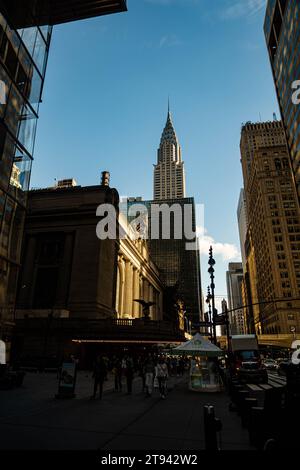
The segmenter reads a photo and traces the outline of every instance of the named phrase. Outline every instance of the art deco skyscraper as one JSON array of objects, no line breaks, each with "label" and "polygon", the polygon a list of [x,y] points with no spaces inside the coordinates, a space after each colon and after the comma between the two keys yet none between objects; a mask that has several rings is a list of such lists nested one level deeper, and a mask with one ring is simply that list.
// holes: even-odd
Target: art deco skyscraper
[{"label": "art deco skyscraper", "polygon": [[184,165],[181,154],[181,150],[171,118],[170,110],[168,109],[167,121],[161,137],[160,146],[158,150],[158,159],[157,163],[154,167],[154,200],[177,199],[185,197],[185,182]]}]

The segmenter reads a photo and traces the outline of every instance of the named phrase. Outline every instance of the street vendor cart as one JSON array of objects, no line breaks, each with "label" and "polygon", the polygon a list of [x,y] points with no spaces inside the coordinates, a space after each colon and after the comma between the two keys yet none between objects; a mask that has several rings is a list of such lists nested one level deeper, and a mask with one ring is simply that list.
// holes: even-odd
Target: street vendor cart
[{"label": "street vendor cart", "polygon": [[218,358],[223,356],[223,351],[198,333],[190,341],[182,343],[182,344],[174,349],[171,354],[190,357],[190,366],[189,389],[193,391],[204,392],[219,392],[222,388],[222,381],[219,373]]}]

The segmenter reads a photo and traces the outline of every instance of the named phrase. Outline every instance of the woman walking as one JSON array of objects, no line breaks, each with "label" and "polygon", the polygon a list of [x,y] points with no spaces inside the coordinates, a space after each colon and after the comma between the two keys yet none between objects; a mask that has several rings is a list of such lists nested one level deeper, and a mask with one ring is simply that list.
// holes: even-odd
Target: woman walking
[{"label": "woman walking", "polygon": [[156,376],[158,380],[159,388],[159,390],[161,398],[165,399],[167,394],[167,386],[168,372],[168,368],[164,358],[160,356],[158,363],[156,367]]}]

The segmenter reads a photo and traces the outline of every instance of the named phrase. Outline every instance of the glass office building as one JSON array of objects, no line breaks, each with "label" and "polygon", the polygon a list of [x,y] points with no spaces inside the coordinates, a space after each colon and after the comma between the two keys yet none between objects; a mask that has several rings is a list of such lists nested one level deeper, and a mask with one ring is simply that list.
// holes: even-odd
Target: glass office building
[{"label": "glass office building", "polygon": [[[147,215],[148,221],[147,231],[148,235],[149,250],[152,259],[156,264],[160,272],[160,276],[163,283],[166,288],[175,288],[177,298],[183,302],[187,317],[196,325],[203,318],[202,305],[200,264],[200,254],[196,234],[196,222],[194,198],[171,199],[158,201],[152,200],[144,201],[140,198],[129,198],[124,205],[120,204],[120,211],[124,213],[127,212],[128,221],[132,223],[135,217],[132,213],[128,217],[128,214],[133,205],[136,205],[136,211],[140,218],[144,211]],[[165,204],[170,210],[170,217],[168,213],[164,221],[159,209]],[[187,225],[186,216],[190,210],[191,219]],[[179,212],[172,213],[173,206],[177,206]],[[140,222],[137,229],[141,230]],[[154,223],[157,230],[153,229]],[[144,206],[145,210],[141,210]],[[177,217],[177,225],[175,222]],[[188,245],[191,249],[187,249]]]},{"label": "glass office building", "polygon": [[264,29],[278,100],[286,134],[298,195],[300,197],[300,105],[294,103],[292,97],[295,92],[293,83],[300,79],[300,5],[299,0],[268,0]]},{"label": "glass office building", "polygon": [[0,270],[0,299],[1,317],[13,322],[14,310],[15,290],[19,265],[23,223],[25,217],[26,197],[29,186],[38,113],[41,97],[51,36],[52,27],[32,27],[14,30],[0,11],[0,85],[2,89],[0,108]]},{"label": "glass office building", "polygon": [[57,24],[126,10],[126,0],[38,0],[0,0],[0,338],[9,336],[14,323],[15,301],[15,294],[20,263],[20,255],[26,207],[27,192],[29,187],[38,115],[45,75],[53,25]]}]

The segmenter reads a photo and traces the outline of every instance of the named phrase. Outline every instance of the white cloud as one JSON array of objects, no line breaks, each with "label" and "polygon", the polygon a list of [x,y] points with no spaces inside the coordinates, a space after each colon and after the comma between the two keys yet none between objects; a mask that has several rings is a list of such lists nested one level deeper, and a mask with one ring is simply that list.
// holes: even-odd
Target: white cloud
[{"label": "white cloud", "polygon": [[235,19],[246,16],[251,16],[255,15],[259,12],[266,7],[266,0],[230,0],[227,7],[222,10],[220,14],[221,18],[225,20],[230,20]]},{"label": "white cloud", "polygon": [[237,259],[240,260],[241,256],[240,252],[236,245],[229,243],[217,242],[212,236],[208,235],[207,230],[202,227],[197,227],[197,234],[199,239],[200,249],[200,254],[208,255],[209,248],[212,246],[214,255],[218,255],[222,257],[223,261],[228,261]]},{"label": "white cloud", "polygon": [[161,38],[159,42],[159,48],[166,47],[173,47],[178,46],[182,44],[182,42],[176,35],[170,34],[172,35],[166,35]]}]

